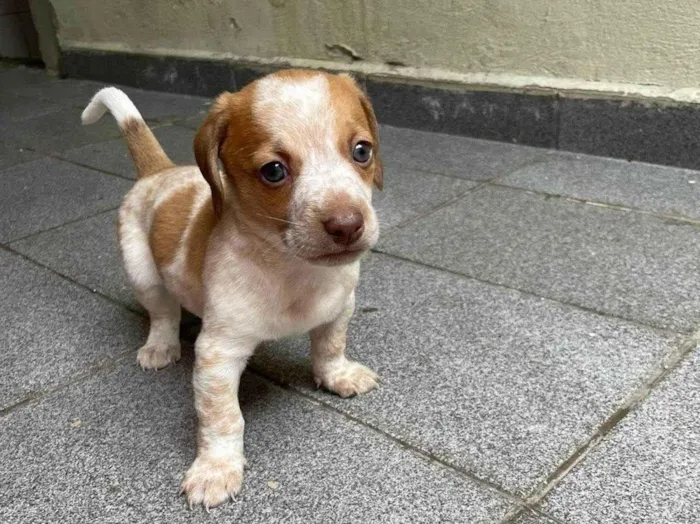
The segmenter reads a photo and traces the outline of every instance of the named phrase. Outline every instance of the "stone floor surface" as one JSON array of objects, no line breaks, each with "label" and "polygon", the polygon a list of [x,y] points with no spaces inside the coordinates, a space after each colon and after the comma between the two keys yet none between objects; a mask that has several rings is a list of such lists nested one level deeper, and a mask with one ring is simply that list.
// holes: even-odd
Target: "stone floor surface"
[{"label": "stone floor surface", "polygon": [[[134,357],[145,336],[148,321],[127,287],[116,248],[115,211],[135,178],[126,149],[112,118],[86,128],[79,123],[81,109],[101,84],[87,81],[51,79],[35,69],[0,68],[0,314],[3,346],[0,356],[0,523],[86,522],[348,522],[573,523],[700,523],[700,359],[696,352],[700,310],[700,172],[382,126],[381,135],[385,168],[385,190],[374,195],[382,229],[381,241],[365,263],[349,338],[349,355],[373,367],[383,378],[379,390],[346,401],[314,389],[305,338],[262,346],[245,373],[240,398],[246,422],[245,444],[249,468],[238,500],[210,511],[190,510],[178,494],[179,480],[195,455],[196,423],[190,382],[194,354],[187,339],[180,362],[158,372],[143,373]],[[193,129],[206,112],[210,99],[126,89],[174,161],[190,163]]]}]

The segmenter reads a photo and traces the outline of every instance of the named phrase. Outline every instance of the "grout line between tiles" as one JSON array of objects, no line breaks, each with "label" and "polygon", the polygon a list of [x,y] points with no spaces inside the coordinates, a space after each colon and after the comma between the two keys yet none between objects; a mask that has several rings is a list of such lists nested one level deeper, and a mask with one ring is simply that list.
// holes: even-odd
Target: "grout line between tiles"
[{"label": "grout line between tiles", "polygon": [[630,394],[615,412],[608,417],[584,443],[580,446],[549,475],[546,479],[536,486],[532,494],[525,499],[526,506],[536,506],[575,468],[576,468],[617,425],[646,400],[658,385],[679,366],[685,358],[698,348],[700,341],[700,330],[688,337],[666,355],[656,364],[655,368],[639,387]]},{"label": "grout line between tiles", "polygon": [[525,505],[524,501],[518,497],[511,494],[497,485],[480,478],[467,470],[453,464],[446,460],[436,456],[394,436],[378,427],[322,401],[284,382],[267,375],[261,370],[249,365],[247,371],[283,389],[292,393],[325,410],[339,415],[353,422],[371,430],[375,433],[430,462],[436,463],[453,471],[484,488],[517,505]]},{"label": "grout line between tiles", "polygon": [[93,364],[86,370],[74,373],[58,384],[49,388],[36,390],[29,393],[22,398],[5,407],[0,410],[0,418],[28,404],[38,401],[58,392],[68,388],[73,385],[80,383],[94,376],[104,370],[112,368],[130,355],[135,353],[135,349],[123,350],[115,356],[106,358]]},{"label": "grout line between tiles", "polygon": [[78,223],[118,210],[119,206],[103,210],[90,215],[85,216],[75,219],[38,231],[29,234],[18,238],[16,238],[4,243],[7,246],[11,246],[16,243],[41,235],[41,234],[59,229],[65,226]]},{"label": "grout line between tiles", "polygon": [[457,196],[441,203],[417,215],[406,219],[382,231],[382,236],[383,238],[420,220],[429,216],[442,209],[458,202],[464,198],[476,192],[485,187],[485,183],[477,183],[477,184],[461,193]]},{"label": "grout line between tiles", "polygon": [[610,203],[569,196],[543,191],[529,189],[516,186],[508,185],[505,180],[490,180],[483,183],[488,186],[510,189],[530,194],[569,201],[621,212],[629,212],[638,214],[647,215],[667,220],[673,220],[687,223],[689,225],[700,226],[700,220],[684,215],[651,211],[636,207]]},{"label": "grout line between tiles", "polygon": [[144,317],[142,312],[129,306],[128,305],[109,296],[96,289],[91,288],[64,274],[18,251],[12,247],[6,244],[0,244],[0,249],[3,249],[35,265],[56,275],[62,279],[67,281],[88,291],[93,294],[97,295],[111,303],[125,309],[134,314],[142,318]]},{"label": "grout line between tiles", "polygon": [[[629,212],[656,217],[662,219],[683,222],[695,226],[700,226],[700,219],[693,218],[686,215],[647,210],[642,208],[597,200],[593,200],[526,188],[508,184],[506,179],[518,170],[546,162],[546,157],[541,157],[525,163],[494,177],[477,181],[448,173],[417,168],[401,165],[400,167],[420,173],[428,174],[448,178],[476,182],[479,188],[485,186],[503,188],[525,193],[559,199],[622,212]],[[456,198],[449,203],[453,204],[460,199]],[[427,216],[432,213],[428,213],[422,216]]]},{"label": "grout line between tiles", "polygon": [[372,252],[401,261],[439,271],[465,279],[474,281],[490,285],[529,296],[549,301],[571,307],[606,318],[610,318],[620,320],[665,334],[687,336],[688,332],[677,331],[663,326],[646,323],[636,319],[621,316],[578,304],[572,303],[548,296],[538,294],[534,292],[514,287],[504,284],[484,279],[446,268],[441,267],[408,258],[385,251],[378,248],[373,248]]}]

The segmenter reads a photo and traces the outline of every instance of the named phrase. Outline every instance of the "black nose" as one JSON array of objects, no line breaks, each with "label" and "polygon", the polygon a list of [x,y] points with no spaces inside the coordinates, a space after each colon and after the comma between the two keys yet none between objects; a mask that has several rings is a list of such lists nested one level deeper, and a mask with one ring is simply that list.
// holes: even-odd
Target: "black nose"
[{"label": "black nose", "polygon": [[362,214],[358,211],[352,211],[344,213],[338,214],[323,222],[324,228],[328,234],[332,237],[335,243],[347,246],[357,241],[362,235],[364,231],[364,219]]}]

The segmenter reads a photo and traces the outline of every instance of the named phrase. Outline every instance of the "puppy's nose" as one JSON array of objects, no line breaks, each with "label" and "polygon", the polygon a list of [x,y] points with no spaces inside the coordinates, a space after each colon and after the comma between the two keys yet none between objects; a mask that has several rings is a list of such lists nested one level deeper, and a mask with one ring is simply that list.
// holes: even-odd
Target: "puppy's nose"
[{"label": "puppy's nose", "polygon": [[338,214],[323,222],[324,227],[326,231],[333,239],[335,243],[343,245],[349,245],[355,242],[360,238],[364,231],[364,219],[362,214],[358,211],[351,211],[346,213]]}]

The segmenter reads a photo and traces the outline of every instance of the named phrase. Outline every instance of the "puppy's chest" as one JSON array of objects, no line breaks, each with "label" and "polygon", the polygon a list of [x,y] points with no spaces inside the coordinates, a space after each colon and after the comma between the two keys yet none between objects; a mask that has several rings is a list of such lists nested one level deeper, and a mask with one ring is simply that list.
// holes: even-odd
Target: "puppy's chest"
[{"label": "puppy's chest", "polygon": [[342,273],[331,278],[320,276],[316,278],[300,278],[295,281],[288,281],[281,287],[277,302],[276,314],[270,320],[271,328],[280,337],[303,333],[320,325],[330,322],[339,316],[347,304],[348,298],[356,283],[356,279],[349,275]]}]

